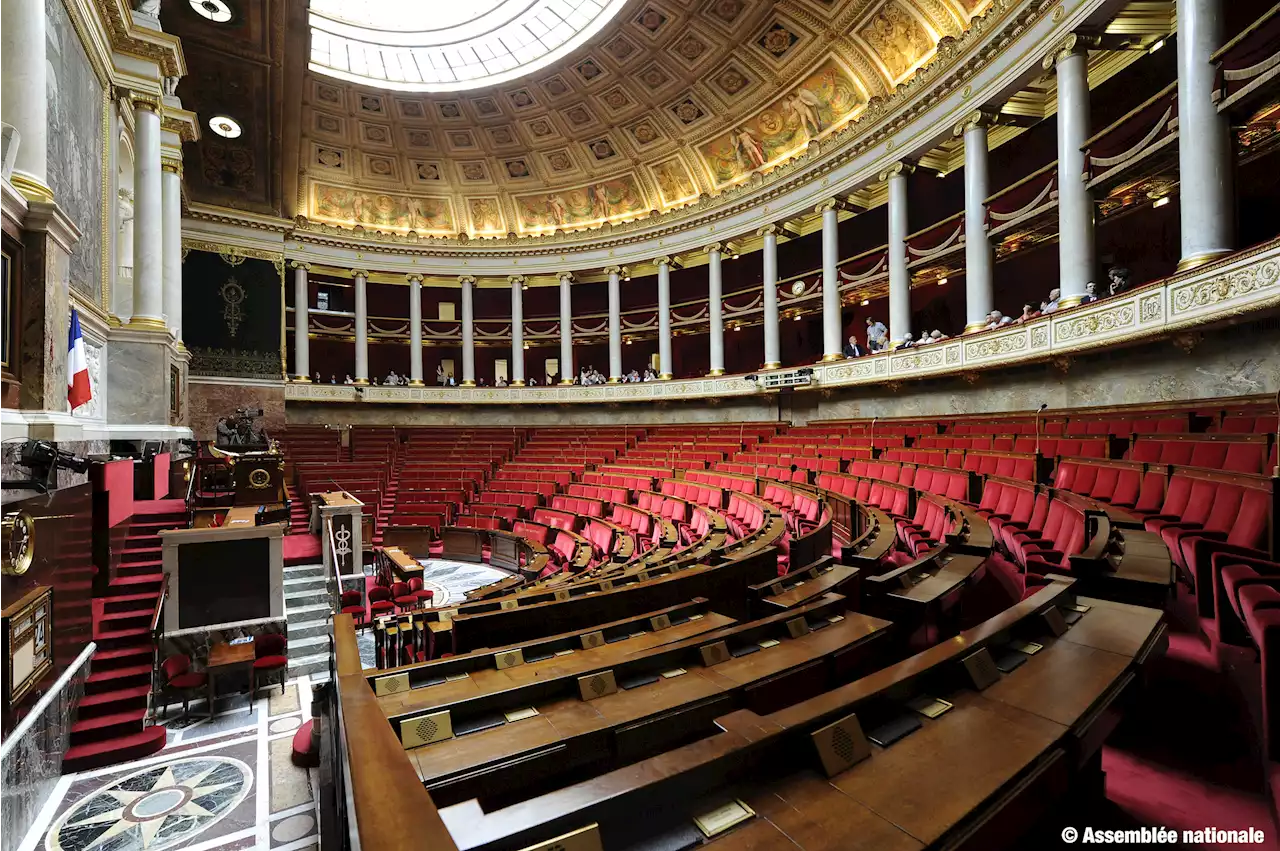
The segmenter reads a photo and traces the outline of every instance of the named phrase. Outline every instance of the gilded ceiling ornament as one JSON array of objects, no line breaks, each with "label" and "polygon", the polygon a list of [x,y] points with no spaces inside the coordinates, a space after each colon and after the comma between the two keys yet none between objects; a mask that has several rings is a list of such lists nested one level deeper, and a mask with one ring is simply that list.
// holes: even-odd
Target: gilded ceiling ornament
[{"label": "gilded ceiling ornament", "polygon": [[239,327],[244,318],[242,306],[248,297],[242,285],[233,277],[229,277],[219,290],[224,303],[223,317],[231,337],[237,337]]}]

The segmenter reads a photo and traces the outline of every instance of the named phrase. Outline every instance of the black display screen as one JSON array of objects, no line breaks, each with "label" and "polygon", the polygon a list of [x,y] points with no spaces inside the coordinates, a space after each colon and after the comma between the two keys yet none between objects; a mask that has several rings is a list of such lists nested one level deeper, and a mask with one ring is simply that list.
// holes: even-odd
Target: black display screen
[{"label": "black display screen", "polygon": [[271,617],[270,584],[270,538],[257,538],[183,544],[179,550],[179,627],[184,629],[215,624]]}]

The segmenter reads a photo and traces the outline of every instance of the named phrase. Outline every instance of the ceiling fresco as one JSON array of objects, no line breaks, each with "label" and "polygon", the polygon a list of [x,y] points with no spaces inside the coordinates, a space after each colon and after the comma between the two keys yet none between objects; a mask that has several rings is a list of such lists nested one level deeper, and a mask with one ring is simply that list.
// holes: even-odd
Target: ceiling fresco
[{"label": "ceiling fresco", "polygon": [[[541,234],[594,228],[672,209],[737,185],[790,159],[857,118],[872,98],[888,94],[931,59],[941,38],[961,35],[990,0],[631,0],[601,31],[565,57],[529,75],[489,88],[431,94],[377,88],[302,71],[300,126],[283,138],[298,145],[296,197],[272,198],[259,187],[273,158],[269,140],[280,132],[276,115],[261,115],[256,93],[271,86],[270,61],[263,80],[243,80],[236,92],[253,92],[237,112],[229,92],[216,98],[217,107],[245,125],[248,140],[241,153],[202,151],[202,166],[215,158],[224,165],[201,168],[191,189],[194,199],[231,206],[238,192],[274,207],[281,214],[368,232],[473,237]],[[205,21],[201,39],[189,46],[185,24],[180,33],[195,77],[205,64],[227,65],[206,47],[218,33]],[[283,62],[307,64],[306,29],[290,30]],[[242,3],[253,16],[270,16],[282,2]],[[233,64],[218,73],[231,78]]]}]

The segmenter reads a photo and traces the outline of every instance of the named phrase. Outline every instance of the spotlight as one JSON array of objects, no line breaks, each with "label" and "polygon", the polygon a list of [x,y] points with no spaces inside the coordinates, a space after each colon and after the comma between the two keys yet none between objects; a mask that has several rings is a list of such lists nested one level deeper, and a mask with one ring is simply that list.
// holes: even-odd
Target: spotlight
[{"label": "spotlight", "polygon": [[949,278],[944,276],[938,280],[938,285],[947,285]]},{"label": "spotlight", "polygon": [[751,374],[744,377],[744,380],[748,381],[755,382],[759,380],[759,376],[755,374]]},{"label": "spotlight", "polygon": [[803,367],[797,370],[797,374],[801,376],[812,376],[814,373],[814,369],[810,367]]},{"label": "spotlight", "polygon": [[1154,201],[1153,208],[1159,208],[1168,204],[1170,200],[1169,196],[1164,196]]},{"label": "spotlight", "polygon": [[869,300],[867,299],[862,299],[860,303],[862,307],[863,306],[868,306],[869,304]]},{"label": "spotlight", "polygon": [[734,252],[731,259],[735,260],[739,259],[740,255],[741,254],[735,253]]},{"label": "spotlight", "polygon": [[16,463],[29,469],[32,474],[31,480],[5,481],[1,484],[7,489],[28,489],[44,494],[57,487],[57,469],[64,468],[81,475],[89,470],[90,461],[58,448],[55,444],[45,441],[27,440],[22,446]]},{"label": "spotlight", "polygon": [[1150,46],[1148,50],[1149,53],[1153,53],[1159,50],[1163,47],[1165,43],[1165,39],[1159,39]]}]

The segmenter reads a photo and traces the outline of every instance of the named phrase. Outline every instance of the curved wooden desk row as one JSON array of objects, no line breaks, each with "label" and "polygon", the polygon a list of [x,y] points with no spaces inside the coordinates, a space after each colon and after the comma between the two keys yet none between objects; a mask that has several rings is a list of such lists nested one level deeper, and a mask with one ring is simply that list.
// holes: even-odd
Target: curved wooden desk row
[{"label": "curved wooden desk row", "polygon": [[[827,595],[803,607],[755,622],[728,625],[717,630],[646,649],[630,649],[625,642],[599,646],[570,656],[503,670],[508,682],[496,685],[491,677],[488,692],[464,680],[415,691],[413,710],[390,718],[438,806],[481,795],[487,798],[529,795],[546,784],[586,770],[596,774],[717,732],[713,719],[741,707],[766,713],[819,693],[877,666],[882,660],[882,640],[890,624],[880,619],[845,611],[846,601],[838,595]],[[423,744],[424,721],[432,739]]]},{"label": "curved wooden desk row", "polygon": [[[1070,581],[1054,581],[1030,598],[953,639],[886,668],[767,715],[742,709],[716,719],[720,733],[572,785],[518,801],[481,797],[439,810],[459,850],[526,848],[586,828],[607,848],[653,844],[684,847],[702,836],[694,820],[740,799],[756,813],[715,842],[727,848],[949,847],[982,849],[1006,847],[1053,803],[1074,779],[1097,770],[1096,755],[1148,659],[1164,649],[1164,629],[1159,611],[1075,596]],[[1072,627],[1063,621],[1079,604],[1089,608]],[[916,730],[895,742],[892,727],[919,724]],[[947,700],[953,708],[933,718],[936,698]],[[867,734],[886,745],[866,742]]]}]

